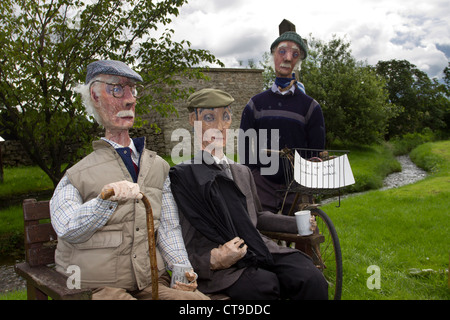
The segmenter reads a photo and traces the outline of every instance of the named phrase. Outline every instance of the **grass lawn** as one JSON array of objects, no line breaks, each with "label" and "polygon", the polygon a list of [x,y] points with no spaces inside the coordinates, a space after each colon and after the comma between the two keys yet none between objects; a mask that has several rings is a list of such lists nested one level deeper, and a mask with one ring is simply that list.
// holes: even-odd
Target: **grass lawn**
[{"label": "grass lawn", "polygon": [[[335,203],[328,204],[322,208],[331,217],[338,233],[342,250],[344,271],[342,299],[415,299],[446,300],[450,299],[450,290],[448,286],[448,272],[450,252],[450,184],[448,165],[450,161],[450,141],[422,145],[416,152],[427,151],[421,154],[435,160],[431,167],[440,168],[438,172],[417,183],[399,188],[382,191],[372,191],[362,195],[341,200],[341,207],[337,208]],[[366,270],[373,265],[378,266],[380,271],[380,289],[368,289],[367,280],[373,273]]]},{"label": "grass lawn", "polygon": [[[24,194],[23,198],[29,197],[25,195],[46,191],[50,193],[53,188],[53,184],[50,178],[37,166],[31,166],[27,167],[8,167],[4,168],[4,181],[0,185],[0,202],[4,202],[8,203],[11,198],[15,197],[19,197]],[[6,209],[3,205],[0,209],[0,258],[7,256],[10,260],[23,257],[18,255],[17,248],[23,246],[23,217],[21,204],[7,206]]]},{"label": "grass lawn", "polygon": [[4,182],[0,184],[0,199],[6,199],[14,195],[21,194],[25,194],[31,192],[38,192],[53,189],[53,184],[50,178],[37,166],[26,166],[28,167],[7,168],[9,167],[4,168]]}]

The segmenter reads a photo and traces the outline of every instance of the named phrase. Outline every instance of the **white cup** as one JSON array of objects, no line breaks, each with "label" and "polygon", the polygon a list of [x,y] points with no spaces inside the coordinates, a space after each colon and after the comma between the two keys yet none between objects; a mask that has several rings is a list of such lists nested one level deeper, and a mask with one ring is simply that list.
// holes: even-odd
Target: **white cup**
[{"label": "white cup", "polygon": [[185,276],[185,272],[190,272],[192,269],[192,267],[188,265],[182,264],[173,264],[171,283],[170,285],[171,287],[176,284],[176,281],[188,284],[189,282]]},{"label": "white cup", "polygon": [[304,210],[296,212],[295,211],[295,215],[298,229],[298,234],[303,236],[310,235],[314,232],[311,229],[311,224],[310,220],[311,216],[311,211],[309,210]]}]

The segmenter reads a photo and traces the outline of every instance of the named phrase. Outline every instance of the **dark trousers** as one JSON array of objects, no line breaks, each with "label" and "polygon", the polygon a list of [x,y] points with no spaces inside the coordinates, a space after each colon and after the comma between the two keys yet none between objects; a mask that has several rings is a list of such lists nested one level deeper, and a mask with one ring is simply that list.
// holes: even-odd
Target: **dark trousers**
[{"label": "dark trousers", "polygon": [[280,299],[303,300],[311,300],[328,299],[328,285],[321,272],[317,269],[309,258],[299,252],[285,254],[273,254],[274,262],[274,266],[269,269],[265,269],[252,267],[248,267],[234,284],[230,287],[226,289],[224,293],[228,295],[231,299],[242,300],[273,300]]},{"label": "dark trousers", "polygon": [[272,212],[277,213],[282,210],[281,214],[287,215],[294,201],[295,197],[295,193],[291,192],[285,198],[285,192],[281,190],[286,190],[286,185],[278,184],[272,182],[260,174],[259,169],[255,170],[252,170],[252,172],[257,189],[259,199],[263,210]]}]

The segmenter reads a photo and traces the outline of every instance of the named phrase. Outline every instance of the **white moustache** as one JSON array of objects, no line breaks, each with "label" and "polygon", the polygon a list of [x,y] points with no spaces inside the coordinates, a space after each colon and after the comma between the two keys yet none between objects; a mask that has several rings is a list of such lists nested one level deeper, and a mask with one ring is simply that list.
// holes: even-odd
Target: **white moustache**
[{"label": "white moustache", "polygon": [[281,62],[280,67],[288,68],[291,68],[291,64],[287,63],[282,63]]},{"label": "white moustache", "polygon": [[125,117],[134,117],[134,112],[131,110],[123,110],[119,112],[115,115],[120,118]]}]

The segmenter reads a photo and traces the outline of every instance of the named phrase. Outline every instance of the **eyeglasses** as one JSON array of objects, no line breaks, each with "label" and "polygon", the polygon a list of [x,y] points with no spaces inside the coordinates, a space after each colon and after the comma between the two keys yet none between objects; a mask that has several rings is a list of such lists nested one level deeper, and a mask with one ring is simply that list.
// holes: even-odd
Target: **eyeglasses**
[{"label": "eyeglasses", "polygon": [[142,94],[143,86],[132,83],[118,84],[120,83],[109,83],[104,81],[98,80],[96,80],[91,83],[91,87],[95,82],[97,82],[103,83],[111,87],[107,87],[107,91],[112,94],[115,98],[121,98],[124,96],[125,92],[125,87],[127,86],[130,88],[132,96],[136,98],[139,98]]}]

